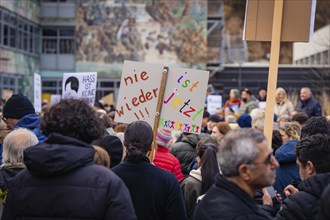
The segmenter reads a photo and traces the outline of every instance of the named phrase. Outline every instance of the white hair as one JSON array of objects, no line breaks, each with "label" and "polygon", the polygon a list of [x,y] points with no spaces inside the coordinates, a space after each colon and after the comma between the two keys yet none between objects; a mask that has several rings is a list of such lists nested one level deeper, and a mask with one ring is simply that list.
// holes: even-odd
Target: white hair
[{"label": "white hair", "polygon": [[14,164],[23,163],[23,151],[28,147],[38,144],[38,139],[36,135],[31,131],[25,128],[18,128],[8,133],[4,140],[3,147],[3,157],[2,162],[5,163]]}]

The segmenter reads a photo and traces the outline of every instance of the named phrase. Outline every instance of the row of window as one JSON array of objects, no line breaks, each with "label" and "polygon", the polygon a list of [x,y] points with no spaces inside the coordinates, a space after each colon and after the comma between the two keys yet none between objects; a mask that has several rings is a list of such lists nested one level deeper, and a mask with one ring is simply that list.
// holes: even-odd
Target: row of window
[{"label": "row of window", "polygon": [[73,27],[71,28],[44,28],[42,31],[43,40],[42,41],[42,53],[47,54],[74,54],[75,50],[75,32]]},{"label": "row of window", "polygon": [[0,7],[0,46],[2,46],[13,49],[32,54],[37,54],[39,51],[39,43],[40,39],[39,38],[40,34],[39,26],[8,11]]},{"label": "row of window", "polygon": [[308,57],[303,58],[295,61],[296,64],[307,65],[329,65],[330,63],[330,50],[327,50],[313,55]]}]

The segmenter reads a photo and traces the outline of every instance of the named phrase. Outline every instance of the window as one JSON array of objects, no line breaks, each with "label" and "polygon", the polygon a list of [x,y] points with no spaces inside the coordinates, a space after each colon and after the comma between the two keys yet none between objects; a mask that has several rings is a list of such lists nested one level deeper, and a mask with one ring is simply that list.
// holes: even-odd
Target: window
[{"label": "window", "polygon": [[31,22],[13,13],[9,12],[4,9],[0,8],[0,46],[2,45],[6,47],[25,52],[33,54],[36,54],[38,51],[34,45],[38,45],[39,36],[38,38],[39,31],[39,27]]},{"label": "window", "polygon": [[74,54],[75,49],[74,47],[75,41],[74,36],[75,32],[73,27],[71,28],[44,28],[42,31],[43,40],[42,43],[42,53],[47,54]]}]

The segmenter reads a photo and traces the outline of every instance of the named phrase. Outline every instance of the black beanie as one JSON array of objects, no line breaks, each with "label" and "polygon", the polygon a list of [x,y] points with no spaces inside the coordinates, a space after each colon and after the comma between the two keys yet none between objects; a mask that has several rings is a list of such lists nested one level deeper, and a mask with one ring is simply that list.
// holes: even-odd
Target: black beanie
[{"label": "black beanie", "polygon": [[123,147],[122,143],[118,137],[116,136],[110,135],[106,135],[108,136],[103,137],[101,141],[98,143],[100,147],[101,147],[107,151],[110,156],[111,163],[110,168],[114,167],[122,161],[123,153]]},{"label": "black beanie", "polygon": [[15,94],[11,96],[6,103],[3,109],[3,117],[7,118],[11,118],[20,119],[25,116],[29,114],[35,114],[35,110],[32,104],[27,97],[21,94]]}]

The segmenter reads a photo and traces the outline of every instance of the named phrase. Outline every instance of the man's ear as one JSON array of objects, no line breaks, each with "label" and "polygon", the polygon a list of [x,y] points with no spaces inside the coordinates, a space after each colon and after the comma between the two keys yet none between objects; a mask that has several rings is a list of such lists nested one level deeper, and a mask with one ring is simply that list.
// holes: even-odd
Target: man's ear
[{"label": "man's ear", "polygon": [[316,172],[314,164],[313,165],[312,161],[307,161],[306,166],[306,174],[307,172],[308,176],[312,176],[316,174]]},{"label": "man's ear", "polygon": [[251,170],[248,166],[250,165],[245,164],[241,164],[238,168],[238,173],[241,179],[245,180],[243,181],[248,181],[250,178],[251,174]]}]

